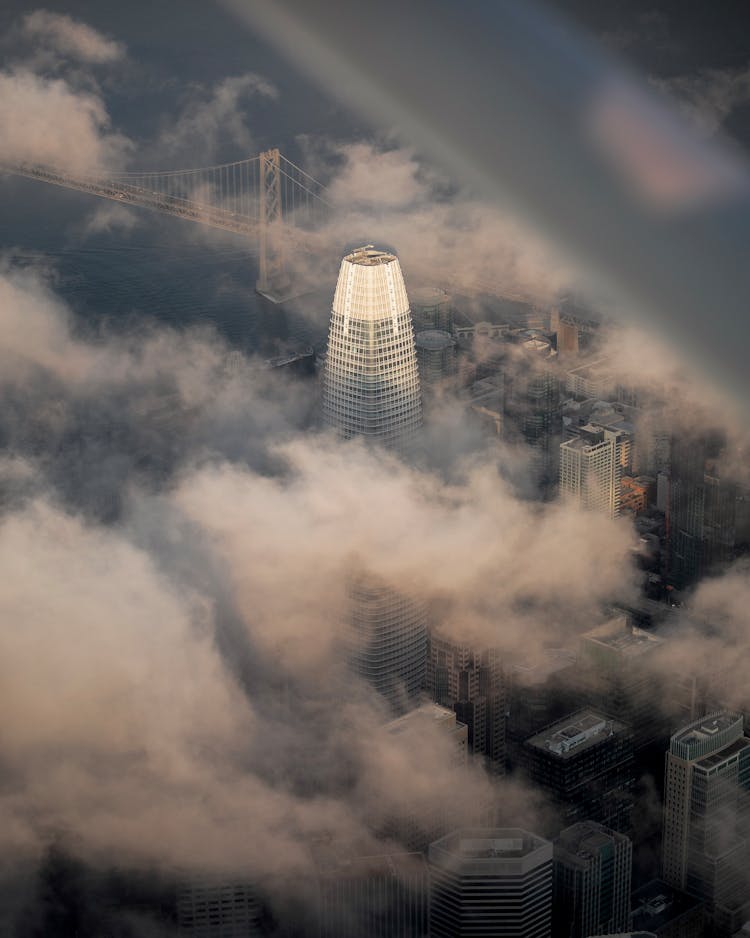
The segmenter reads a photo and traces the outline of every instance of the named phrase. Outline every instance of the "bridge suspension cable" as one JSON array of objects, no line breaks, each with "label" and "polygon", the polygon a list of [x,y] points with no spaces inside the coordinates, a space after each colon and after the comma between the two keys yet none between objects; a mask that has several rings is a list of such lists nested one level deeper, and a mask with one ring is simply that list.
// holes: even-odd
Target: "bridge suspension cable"
[{"label": "bridge suspension cable", "polygon": [[277,148],[248,159],[206,167],[163,171],[145,171],[72,173],[59,168],[20,162],[16,163],[0,162],[0,171],[19,175],[104,198],[126,205],[143,207],[259,240],[259,292],[276,299],[290,287],[285,268],[285,250],[288,243],[304,247],[303,230],[315,224],[321,213],[330,207],[324,186],[308,173],[281,155]]}]

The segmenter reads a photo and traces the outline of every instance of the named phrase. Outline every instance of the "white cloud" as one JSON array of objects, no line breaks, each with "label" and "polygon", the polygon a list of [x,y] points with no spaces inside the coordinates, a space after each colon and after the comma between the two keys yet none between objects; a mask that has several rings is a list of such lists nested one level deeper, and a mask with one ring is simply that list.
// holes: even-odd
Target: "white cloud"
[{"label": "white cloud", "polygon": [[125,137],[112,131],[109,116],[101,98],[96,93],[76,91],[63,79],[47,79],[26,69],[0,72],[0,127],[5,128],[0,138],[0,161],[11,163],[24,162],[50,165],[75,173],[120,167],[132,145]]},{"label": "white cloud", "polygon": [[253,98],[268,101],[276,99],[279,93],[274,85],[262,76],[250,72],[242,75],[226,78],[210,87],[196,85],[191,87],[177,117],[166,123],[155,146],[156,152],[189,160],[190,166],[199,160],[214,160],[222,146],[231,146],[235,148],[240,159],[256,156],[257,146],[250,120],[249,103]]},{"label": "white cloud", "polygon": [[108,38],[90,26],[69,16],[40,9],[26,15],[23,20],[21,29],[23,34],[34,42],[63,56],[90,65],[112,64],[124,58],[125,49],[123,44]]}]

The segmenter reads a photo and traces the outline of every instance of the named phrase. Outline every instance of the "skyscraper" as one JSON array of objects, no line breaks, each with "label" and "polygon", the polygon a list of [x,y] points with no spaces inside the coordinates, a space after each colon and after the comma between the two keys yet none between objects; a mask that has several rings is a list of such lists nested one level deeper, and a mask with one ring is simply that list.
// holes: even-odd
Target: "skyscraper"
[{"label": "skyscraper", "polygon": [[392,588],[377,578],[365,573],[357,573],[351,577],[349,585],[349,624],[348,634],[351,661],[356,671],[372,685],[388,702],[395,713],[401,713],[408,709],[417,698],[424,679],[426,651],[426,607],[421,601]]},{"label": "skyscraper", "polygon": [[419,379],[411,314],[401,269],[397,257],[368,245],[360,248],[343,258],[333,301],[323,384],[323,419],[345,438],[360,435],[397,447],[406,442],[422,424],[422,410]]},{"label": "skyscraper", "polygon": [[429,640],[425,685],[428,693],[439,704],[453,709],[458,719],[468,727],[469,750],[476,756],[482,757],[492,774],[505,774],[505,713],[506,705],[504,677],[498,652],[492,649],[480,650],[431,633]]},{"label": "skyscraper", "polygon": [[717,934],[732,934],[750,917],[750,855],[748,839],[750,832],[750,740],[744,736],[744,720],[741,714],[722,711],[701,718],[687,725],[672,737],[666,757],[663,839],[663,878],[669,884],[698,896],[704,900],[706,910]]},{"label": "skyscraper", "polygon": [[550,842],[520,829],[471,828],[458,830],[430,845],[428,854],[431,876],[431,935],[435,938],[483,938],[492,934],[509,938],[548,938],[550,933],[552,888],[552,846]]},{"label": "skyscraper", "polygon": [[256,889],[246,882],[206,876],[201,878],[185,881],[177,889],[177,919],[180,934],[194,938],[253,938],[262,934],[261,923],[263,915],[262,905]]},{"label": "skyscraper", "polygon": [[422,854],[396,854],[342,859],[333,855],[323,857],[319,849],[319,938],[352,938],[365,935],[369,938],[424,938],[429,934],[428,919],[429,885],[427,865]]},{"label": "skyscraper", "polygon": [[561,385],[556,352],[547,340],[539,335],[534,335],[513,348],[517,354],[506,365],[504,373],[504,429],[506,438],[522,440],[531,450],[531,475],[542,496],[549,499],[556,491],[558,485],[560,449],[563,432]]},{"label": "skyscraper", "polygon": [[629,727],[588,708],[570,715],[527,740],[522,751],[523,767],[531,780],[549,792],[559,804],[563,821],[570,823],[590,819],[621,832],[629,831],[633,799],[634,773],[632,734]]},{"label": "skyscraper", "polygon": [[553,934],[566,938],[583,938],[595,934],[609,934],[626,929],[629,925],[632,848],[628,838],[594,822],[585,821],[564,829],[554,844]]},{"label": "skyscraper", "polygon": [[423,394],[440,392],[456,373],[456,342],[449,333],[437,330],[427,330],[418,332],[415,339],[421,386]]},{"label": "skyscraper", "polygon": [[630,444],[630,434],[623,430],[613,430],[590,425],[580,428],[578,437],[560,444],[560,494],[585,508],[602,513],[611,518],[617,517],[620,512],[622,474]]},{"label": "skyscraper", "polygon": [[671,582],[680,589],[690,586],[703,575],[731,559],[735,538],[736,486],[724,479],[715,460],[710,458],[710,454],[718,450],[719,444],[704,434],[685,434],[672,440],[672,448],[668,510],[669,573]]}]

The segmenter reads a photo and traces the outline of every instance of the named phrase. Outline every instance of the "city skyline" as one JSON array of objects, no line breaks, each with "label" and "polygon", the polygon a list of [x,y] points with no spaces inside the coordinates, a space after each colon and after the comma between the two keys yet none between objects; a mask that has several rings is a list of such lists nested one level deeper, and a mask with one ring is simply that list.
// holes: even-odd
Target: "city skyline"
[{"label": "city skyline", "polygon": [[[636,932],[729,938],[750,918],[742,874],[750,825],[746,755],[750,580],[750,437],[745,406],[726,383],[690,352],[690,324],[670,337],[647,307],[630,310],[604,275],[611,256],[578,263],[579,221],[565,244],[553,221],[498,201],[441,146],[425,147],[409,85],[390,125],[373,115],[365,71],[378,31],[364,31],[359,108],[327,89],[341,49],[330,49],[320,76],[307,60],[317,37],[299,38],[299,62],[287,58],[261,0],[155,9],[149,22],[106,3],[56,0],[43,8],[12,0],[0,14],[0,550],[4,571],[0,633],[0,932],[12,938],[107,938],[484,934],[491,928],[548,938]],[[700,51],[694,10],[560,1],[539,22],[589,28],[604,59],[630,54],[658,96],[667,85],[704,138],[721,123],[742,148],[750,142],[741,58],[726,10],[717,15],[713,48]],[[674,207],[673,170],[665,171],[661,210],[683,215],[685,258],[692,206]],[[467,65],[460,41],[443,62],[449,72]],[[553,91],[552,73],[530,70],[545,96]],[[693,759],[684,740],[714,740]],[[619,115],[611,139],[629,153]],[[415,71],[426,47],[415,33]]]}]

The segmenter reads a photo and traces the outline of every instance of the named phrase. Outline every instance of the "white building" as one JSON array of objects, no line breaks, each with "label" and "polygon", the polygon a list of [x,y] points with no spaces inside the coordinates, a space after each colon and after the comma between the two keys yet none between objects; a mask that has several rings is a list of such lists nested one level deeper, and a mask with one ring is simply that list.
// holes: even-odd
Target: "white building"
[{"label": "white building", "polygon": [[574,501],[583,508],[600,512],[612,518],[620,516],[622,469],[628,464],[631,436],[627,431],[610,429],[588,425],[579,429],[579,436],[560,444],[560,495]]},{"label": "white building", "polygon": [[422,425],[422,411],[419,377],[410,309],[400,265],[396,256],[375,249],[370,245],[357,249],[342,260],[333,302],[323,384],[323,419],[345,438],[361,435],[392,445],[400,445]]}]

